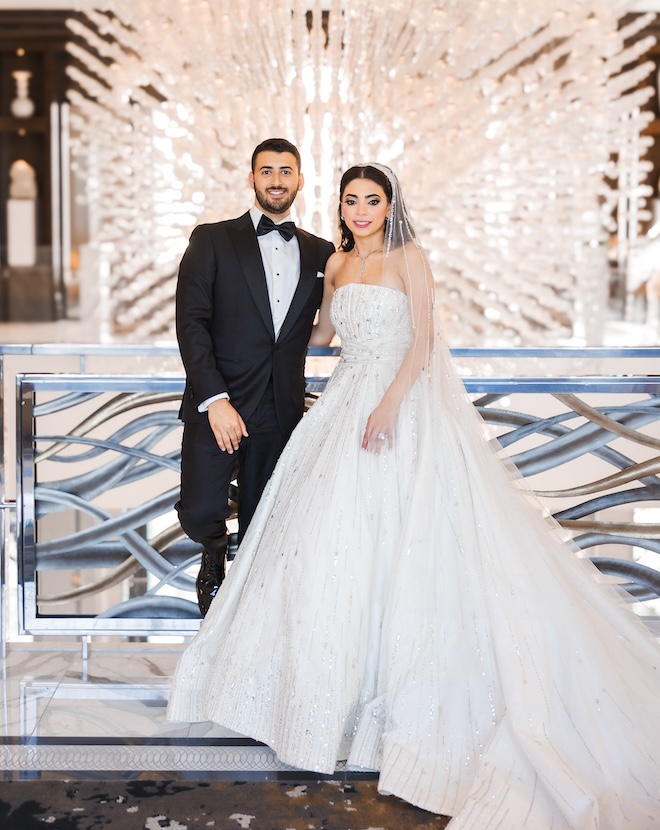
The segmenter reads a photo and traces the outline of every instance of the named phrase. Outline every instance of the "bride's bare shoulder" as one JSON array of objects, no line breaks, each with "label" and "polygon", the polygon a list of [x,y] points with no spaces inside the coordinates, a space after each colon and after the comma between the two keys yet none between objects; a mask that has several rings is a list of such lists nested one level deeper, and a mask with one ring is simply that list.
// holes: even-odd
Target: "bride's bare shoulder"
[{"label": "bride's bare shoulder", "polygon": [[408,240],[396,247],[392,247],[392,252],[393,256],[404,259],[412,255],[415,256],[419,255],[421,252],[420,246],[413,240]]},{"label": "bride's bare shoulder", "polygon": [[331,278],[340,272],[346,261],[347,253],[342,250],[338,250],[329,257],[326,265],[325,274]]},{"label": "bride's bare shoulder", "polygon": [[396,263],[398,272],[401,273],[405,270],[409,271],[412,268],[417,268],[421,264],[426,263],[426,257],[421,247],[411,240],[409,240],[402,245],[394,249],[392,253],[393,261]]},{"label": "bride's bare shoulder", "polygon": [[335,267],[344,261],[347,257],[347,252],[341,249],[337,249],[329,258],[328,263],[333,263]]}]

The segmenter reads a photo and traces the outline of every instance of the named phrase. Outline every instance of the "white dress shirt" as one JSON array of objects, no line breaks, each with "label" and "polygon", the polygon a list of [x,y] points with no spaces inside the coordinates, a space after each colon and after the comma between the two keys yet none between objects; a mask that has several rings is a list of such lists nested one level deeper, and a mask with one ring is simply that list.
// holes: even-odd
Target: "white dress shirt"
[{"label": "white dress shirt", "polygon": [[[274,231],[257,237],[265,274],[276,341],[298,285],[300,274],[300,252],[298,240],[295,236],[287,241],[278,232]],[[213,401],[220,399],[229,399],[228,393],[221,393],[207,399],[198,406],[198,412],[205,412]],[[256,205],[251,205],[250,215],[255,231],[263,213]],[[277,222],[291,221],[288,215]]]},{"label": "white dress shirt", "polygon": [[[269,297],[275,335],[275,340],[278,337],[299,281],[300,271],[300,253],[298,241],[295,236],[287,241],[278,232],[274,231],[257,237],[262,257]],[[253,205],[249,210],[255,231],[263,213],[257,206]],[[275,224],[290,220],[288,215]]]}]

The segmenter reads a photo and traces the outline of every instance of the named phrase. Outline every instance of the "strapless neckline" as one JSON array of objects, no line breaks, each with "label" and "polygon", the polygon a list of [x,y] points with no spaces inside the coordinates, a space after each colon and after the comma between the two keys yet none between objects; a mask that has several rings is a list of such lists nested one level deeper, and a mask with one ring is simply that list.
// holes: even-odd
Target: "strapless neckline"
[{"label": "strapless neckline", "polygon": [[397,289],[386,286],[376,284],[356,282],[348,282],[334,289],[336,293],[345,288],[352,286],[367,287],[386,291],[401,295],[402,297],[407,299],[407,295],[403,292]]}]

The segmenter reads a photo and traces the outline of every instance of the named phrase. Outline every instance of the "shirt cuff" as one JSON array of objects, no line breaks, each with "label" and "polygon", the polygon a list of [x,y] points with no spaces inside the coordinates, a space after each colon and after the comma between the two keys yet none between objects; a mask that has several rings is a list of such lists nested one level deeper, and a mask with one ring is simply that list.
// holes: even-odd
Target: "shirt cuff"
[{"label": "shirt cuff", "polygon": [[202,402],[198,407],[198,412],[202,413],[207,412],[209,405],[215,401],[223,399],[229,400],[229,393],[223,392],[209,398]]}]

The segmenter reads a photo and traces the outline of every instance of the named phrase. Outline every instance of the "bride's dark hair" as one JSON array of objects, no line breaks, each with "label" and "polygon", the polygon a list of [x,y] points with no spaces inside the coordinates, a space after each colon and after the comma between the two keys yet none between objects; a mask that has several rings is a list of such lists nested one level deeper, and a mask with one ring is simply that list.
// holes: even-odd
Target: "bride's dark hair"
[{"label": "bride's dark hair", "polygon": [[353,249],[355,245],[353,234],[348,228],[342,218],[342,210],[341,206],[345,190],[349,183],[357,179],[367,179],[373,181],[382,188],[389,202],[392,200],[392,186],[390,181],[386,174],[374,166],[368,165],[357,165],[346,170],[342,177],[340,185],[340,192],[338,214],[341,234],[340,249],[344,251],[349,251]]}]

